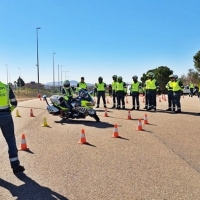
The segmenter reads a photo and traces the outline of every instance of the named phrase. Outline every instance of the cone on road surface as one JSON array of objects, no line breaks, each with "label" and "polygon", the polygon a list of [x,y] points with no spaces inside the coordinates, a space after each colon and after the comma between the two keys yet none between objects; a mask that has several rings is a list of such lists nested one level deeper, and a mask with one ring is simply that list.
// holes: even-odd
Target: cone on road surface
[{"label": "cone on road surface", "polygon": [[126,96],[126,102],[128,105],[128,98]]},{"label": "cone on road surface", "polygon": [[109,104],[109,99],[107,97],[107,104]]},{"label": "cone on road surface", "polygon": [[139,131],[144,131],[143,127],[142,129],[142,123],[140,118],[138,121],[138,126],[136,130]]},{"label": "cone on road surface", "polygon": [[114,126],[114,132],[112,138],[119,138],[120,137],[118,131],[118,127],[116,123]]},{"label": "cone on road surface", "polygon": [[47,123],[46,117],[44,117],[44,121],[43,122],[42,127],[49,127],[49,125]]},{"label": "cone on road surface", "polygon": [[30,110],[30,117],[34,117],[32,107]]},{"label": "cone on road surface", "polygon": [[145,113],[144,120],[143,124],[149,124],[147,117],[147,113],[146,115]]},{"label": "cone on road surface", "polygon": [[28,148],[26,143],[25,134],[22,134],[21,147],[19,150],[21,150],[26,151],[30,149]]},{"label": "cone on road surface", "polygon": [[108,117],[107,108],[105,108],[105,112],[104,116],[107,117]]},{"label": "cone on road surface", "polygon": [[184,94],[182,96],[184,99]]},{"label": "cone on road surface", "polygon": [[127,119],[129,120],[133,119],[131,117],[130,109],[128,112],[128,115]]},{"label": "cone on road surface", "polygon": [[16,111],[16,115],[15,116],[17,117],[21,117],[19,113],[18,108]]},{"label": "cone on road surface", "polygon": [[77,143],[82,144],[88,144],[86,140],[84,128],[83,130],[82,128],[81,133],[81,137],[79,142]]}]

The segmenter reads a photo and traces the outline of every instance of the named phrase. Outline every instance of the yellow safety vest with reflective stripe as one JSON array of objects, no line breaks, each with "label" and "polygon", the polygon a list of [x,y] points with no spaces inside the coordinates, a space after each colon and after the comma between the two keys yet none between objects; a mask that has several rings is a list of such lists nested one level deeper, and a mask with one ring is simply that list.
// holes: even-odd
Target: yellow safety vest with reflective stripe
[{"label": "yellow safety vest with reflective stripe", "polygon": [[150,86],[150,79],[149,79],[145,81],[145,85],[147,86],[145,86],[146,90],[148,90]]},{"label": "yellow safety vest with reflective stripe", "polygon": [[98,83],[97,86],[97,91],[105,91],[105,83],[103,81],[102,83]]},{"label": "yellow safety vest with reflective stripe", "polygon": [[9,86],[5,84],[0,82],[0,109],[6,109],[10,107],[9,98]]},{"label": "yellow safety vest with reflective stripe", "polygon": [[115,92],[116,88],[117,81],[113,81],[112,84],[112,90],[114,90]]},{"label": "yellow safety vest with reflective stripe", "polygon": [[190,83],[189,88],[194,88],[194,84],[192,83]]},{"label": "yellow safety vest with reflective stripe", "polygon": [[[168,90],[169,91],[173,91],[173,81],[169,81],[166,86],[166,87]],[[170,87],[172,88],[169,88]]]},{"label": "yellow safety vest with reflective stripe", "polygon": [[182,89],[179,85],[179,80],[175,81],[173,83],[173,91],[175,92],[183,90]]},{"label": "yellow safety vest with reflective stripe", "polygon": [[139,82],[135,82],[137,83],[133,82],[131,86],[132,93],[133,92],[139,92]]},{"label": "yellow safety vest with reflective stripe", "polygon": [[126,88],[124,88],[124,82],[118,83],[120,82],[117,82],[116,87],[116,91],[122,91],[126,92]]},{"label": "yellow safety vest with reflective stripe", "polygon": [[87,89],[87,85],[84,81],[84,84],[83,82],[79,82],[79,89],[82,88],[83,89]]},{"label": "yellow safety vest with reflective stripe", "polygon": [[154,78],[153,80],[149,80],[149,89],[151,90],[155,90],[157,87],[155,83],[156,83],[156,80]]}]

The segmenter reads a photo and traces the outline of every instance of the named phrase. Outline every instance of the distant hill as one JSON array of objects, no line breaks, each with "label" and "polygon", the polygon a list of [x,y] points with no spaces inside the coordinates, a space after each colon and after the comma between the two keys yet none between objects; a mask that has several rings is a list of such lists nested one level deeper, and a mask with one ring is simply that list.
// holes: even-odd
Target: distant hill
[{"label": "distant hill", "polygon": [[[70,80],[70,85],[72,86],[76,86],[78,83],[78,81],[74,80]],[[49,82],[44,85],[48,86],[53,86],[53,82]],[[59,82],[55,82],[55,86],[61,85],[61,81]],[[94,84],[88,83],[86,84],[89,86],[94,86]]]}]

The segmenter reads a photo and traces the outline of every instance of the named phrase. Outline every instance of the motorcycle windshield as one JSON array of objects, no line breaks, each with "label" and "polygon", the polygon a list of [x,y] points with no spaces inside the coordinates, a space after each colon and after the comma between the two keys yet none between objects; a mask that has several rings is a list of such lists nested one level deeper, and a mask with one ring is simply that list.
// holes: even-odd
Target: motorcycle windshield
[{"label": "motorcycle windshield", "polygon": [[82,100],[85,100],[90,102],[93,101],[91,96],[89,95],[88,91],[87,91],[83,89],[82,89],[79,91],[79,95],[77,96],[81,97]]}]

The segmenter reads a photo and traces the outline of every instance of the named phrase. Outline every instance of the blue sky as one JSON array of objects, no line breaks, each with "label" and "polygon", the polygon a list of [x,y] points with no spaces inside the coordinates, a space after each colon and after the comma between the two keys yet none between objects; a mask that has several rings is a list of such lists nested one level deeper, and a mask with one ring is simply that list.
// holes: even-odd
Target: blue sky
[{"label": "blue sky", "polygon": [[199,24],[200,14],[199,10],[200,4],[199,0],[128,0],[32,0],[0,0],[0,80],[7,83],[7,68],[8,70],[8,80],[12,82],[16,80],[20,74],[23,80],[27,83],[31,81],[37,81],[36,27],[42,27],[38,30],[39,46],[39,51],[40,83],[53,82],[53,52],[57,53],[54,55],[55,81],[58,81],[58,64],[59,66],[59,78],[61,81],[61,64],[63,71],[69,71],[62,73],[62,79],[65,80],[65,75],[70,79],[79,80],[81,76],[85,77],[86,82],[92,83],[97,82],[98,77],[101,75],[106,83],[110,83],[114,74],[122,76],[124,81],[131,82],[133,74],[139,77],[146,71],[160,66],[166,66],[173,70],[176,75],[186,74],[189,68],[194,68],[193,61],[193,57],[200,49],[200,28]]}]

